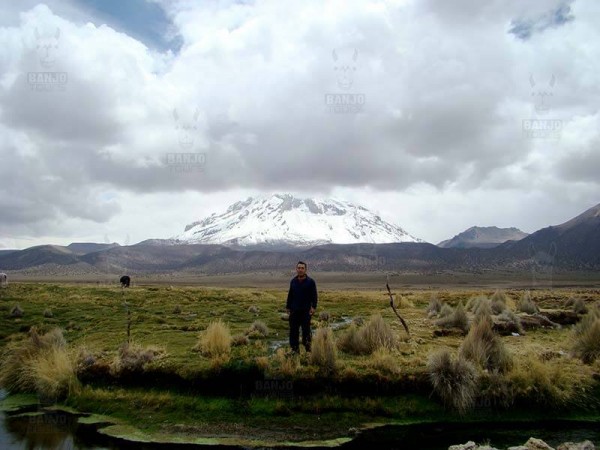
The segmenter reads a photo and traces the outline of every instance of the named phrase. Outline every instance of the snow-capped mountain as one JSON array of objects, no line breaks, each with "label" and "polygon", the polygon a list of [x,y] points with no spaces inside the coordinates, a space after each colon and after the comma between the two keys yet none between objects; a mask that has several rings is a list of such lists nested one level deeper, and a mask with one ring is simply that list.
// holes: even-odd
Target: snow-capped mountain
[{"label": "snow-capped mountain", "polygon": [[365,243],[424,242],[410,235],[400,227],[387,222],[364,207],[347,202],[333,199],[298,198],[288,194],[275,194],[270,196],[249,197],[232,205],[222,214],[215,214],[186,226],[184,232],[173,239],[185,244],[220,244],[238,246],[303,247],[331,243],[340,244]]}]

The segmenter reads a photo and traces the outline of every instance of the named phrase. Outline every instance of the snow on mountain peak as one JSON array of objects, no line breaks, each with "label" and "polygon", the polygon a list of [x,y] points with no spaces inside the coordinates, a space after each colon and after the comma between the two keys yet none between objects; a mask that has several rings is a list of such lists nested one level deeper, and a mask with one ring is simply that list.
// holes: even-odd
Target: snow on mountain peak
[{"label": "snow on mountain peak", "polygon": [[223,214],[215,214],[186,226],[184,232],[174,238],[183,243],[198,244],[217,244],[247,246],[255,245],[278,246],[293,246],[302,247],[330,243],[342,244],[361,243],[424,242],[406,233],[402,228],[385,221],[364,207],[336,199],[299,198],[290,194],[275,194],[247,198],[230,205]]}]

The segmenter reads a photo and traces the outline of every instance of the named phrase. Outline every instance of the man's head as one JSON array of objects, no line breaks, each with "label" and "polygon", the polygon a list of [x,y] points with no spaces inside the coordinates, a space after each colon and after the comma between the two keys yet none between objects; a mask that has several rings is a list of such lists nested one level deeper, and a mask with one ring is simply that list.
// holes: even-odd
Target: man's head
[{"label": "man's head", "polygon": [[307,265],[305,262],[301,261],[299,261],[296,266],[296,271],[298,276],[301,277],[305,276],[306,274],[307,269]]}]

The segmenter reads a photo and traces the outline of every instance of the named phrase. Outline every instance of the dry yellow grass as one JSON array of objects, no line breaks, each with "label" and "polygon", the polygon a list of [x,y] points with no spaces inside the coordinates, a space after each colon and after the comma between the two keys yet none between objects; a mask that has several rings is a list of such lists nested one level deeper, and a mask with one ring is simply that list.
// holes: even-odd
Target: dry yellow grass
[{"label": "dry yellow grass", "polygon": [[483,369],[492,371],[497,370],[504,373],[512,367],[512,358],[500,337],[492,330],[492,321],[489,315],[483,315],[477,319],[471,327],[469,332],[462,344],[460,348],[460,355],[473,362]]},{"label": "dry yellow grass", "polygon": [[377,314],[372,316],[366,324],[359,328],[352,324],[348,330],[342,336],[338,342],[338,347],[344,352],[358,355],[365,354],[370,354],[380,348],[385,348],[392,349],[396,347],[397,341],[395,334],[389,324],[382,318],[381,314]]},{"label": "dry yellow grass", "polygon": [[5,348],[2,355],[0,367],[0,386],[11,392],[35,392],[42,398],[56,401],[70,394],[78,384],[73,360],[69,353],[65,340],[60,329],[55,329],[43,335],[38,334],[37,329],[31,328],[28,338],[13,343]]},{"label": "dry yellow grass", "polygon": [[593,363],[596,359],[600,358],[600,310],[597,308],[592,308],[584,317],[578,325],[574,329],[574,335],[573,352],[575,356],[581,359],[584,363],[589,364]]},{"label": "dry yellow grass", "polygon": [[331,328],[329,327],[322,327],[317,329],[316,334],[312,342],[312,350],[310,356],[310,360],[311,364],[318,366],[323,372],[332,373],[336,371],[337,352],[336,345]]},{"label": "dry yellow grass", "polygon": [[133,341],[129,342],[126,342],[120,346],[117,357],[113,361],[111,368],[111,372],[114,374],[121,374],[127,372],[137,372],[142,371],[147,364],[160,357],[164,356],[166,352],[163,348],[156,346],[147,346],[145,347]]},{"label": "dry yellow grass", "polygon": [[373,352],[369,358],[365,362],[365,367],[373,369],[385,375],[397,375],[401,373],[401,364],[400,359],[387,348],[381,348]]},{"label": "dry yellow grass", "polygon": [[196,348],[200,350],[204,356],[214,357],[225,354],[229,354],[231,350],[232,337],[228,326],[219,319],[219,320],[210,323],[206,330],[202,333]]},{"label": "dry yellow grass", "polygon": [[47,351],[42,353],[36,358],[30,360],[29,369],[32,373],[38,395],[47,400],[51,400],[55,402],[59,399],[64,398],[75,392],[79,385],[76,375],[73,359],[69,354],[66,348],[56,347],[52,347]]},{"label": "dry yellow grass", "polygon": [[440,396],[445,405],[454,409],[460,413],[464,414],[473,407],[477,393],[477,371],[473,364],[459,354],[457,358],[452,357],[448,349],[441,349],[431,354],[428,360],[427,368],[432,385],[435,393]]}]

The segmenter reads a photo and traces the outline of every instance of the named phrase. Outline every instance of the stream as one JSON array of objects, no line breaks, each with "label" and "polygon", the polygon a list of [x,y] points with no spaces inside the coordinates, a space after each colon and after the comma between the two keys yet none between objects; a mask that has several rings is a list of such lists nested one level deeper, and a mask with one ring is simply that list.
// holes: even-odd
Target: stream
[{"label": "stream", "polygon": [[[365,431],[357,436],[354,440],[338,448],[345,450],[352,450],[375,446],[382,449],[415,450],[447,450],[450,445],[463,443],[472,440],[478,443],[486,442],[495,447],[504,448],[523,444],[532,436],[543,440],[552,446],[569,441],[579,442],[587,439],[598,445],[600,441],[600,427],[597,423],[556,421],[512,424],[493,423],[471,424],[431,424],[404,426],[391,425]],[[226,446],[201,446],[181,444],[146,444],[134,443],[108,437],[96,432],[93,426],[79,424],[75,415],[59,412],[37,414],[34,407],[33,415],[25,416],[0,412],[0,450],[107,450],[136,449],[140,450],[195,449],[211,449],[246,448]],[[0,390],[0,401],[6,395]]]}]

